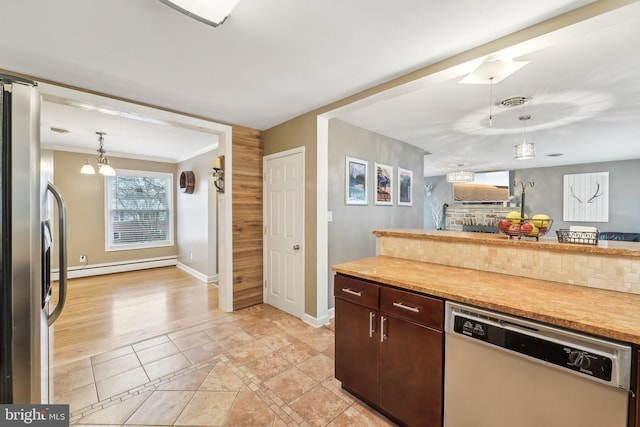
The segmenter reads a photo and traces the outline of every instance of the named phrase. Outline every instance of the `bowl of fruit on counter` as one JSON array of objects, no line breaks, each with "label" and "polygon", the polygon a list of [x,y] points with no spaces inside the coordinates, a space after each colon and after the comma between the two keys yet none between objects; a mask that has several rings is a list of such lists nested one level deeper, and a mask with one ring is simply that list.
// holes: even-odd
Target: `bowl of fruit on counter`
[{"label": "bowl of fruit on counter", "polygon": [[499,230],[510,238],[519,239],[523,237],[536,239],[548,233],[551,228],[553,221],[548,215],[542,214],[534,214],[531,218],[526,214],[522,215],[521,212],[513,211],[508,213],[505,217],[498,218],[497,222],[497,226]]}]

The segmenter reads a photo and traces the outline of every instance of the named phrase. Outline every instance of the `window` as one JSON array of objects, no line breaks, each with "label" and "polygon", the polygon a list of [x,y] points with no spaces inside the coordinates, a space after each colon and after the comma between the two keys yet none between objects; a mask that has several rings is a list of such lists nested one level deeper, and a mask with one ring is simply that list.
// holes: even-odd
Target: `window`
[{"label": "window", "polygon": [[150,172],[127,170],[117,170],[117,176],[105,178],[105,208],[106,228],[105,233],[106,239],[106,251],[147,248],[173,245],[173,205],[172,201],[173,175],[169,173]]}]

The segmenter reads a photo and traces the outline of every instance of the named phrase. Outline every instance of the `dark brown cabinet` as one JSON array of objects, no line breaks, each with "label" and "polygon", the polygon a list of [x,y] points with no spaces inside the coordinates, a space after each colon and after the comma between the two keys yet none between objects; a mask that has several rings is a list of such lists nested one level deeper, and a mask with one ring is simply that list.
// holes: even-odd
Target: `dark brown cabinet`
[{"label": "dark brown cabinet", "polygon": [[632,361],[632,393],[630,393],[629,403],[629,421],[628,423],[630,427],[640,427],[640,396],[637,395],[640,393],[640,351],[636,345],[634,349]]},{"label": "dark brown cabinet", "polygon": [[378,312],[350,302],[336,299],[335,306],[335,312],[341,315],[336,315],[335,354],[335,375],[344,385],[348,385],[349,390],[369,402],[377,403],[379,399],[378,387],[379,383],[379,340],[377,332],[372,336],[361,332],[369,329],[369,317]]},{"label": "dark brown cabinet", "polygon": [[335,281],[335,296],[336,378],[341,381],[343,387],[401,423],[411,426],[441,426],[443,402],[443,301],[436,299],[338,274]]}]

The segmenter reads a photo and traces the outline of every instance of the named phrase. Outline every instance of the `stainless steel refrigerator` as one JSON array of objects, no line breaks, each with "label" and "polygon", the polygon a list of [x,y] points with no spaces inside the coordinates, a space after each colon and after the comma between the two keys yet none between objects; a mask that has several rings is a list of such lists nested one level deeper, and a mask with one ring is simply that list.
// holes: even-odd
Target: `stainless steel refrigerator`
[{"label": "stainless steel refrigerator", "polygon": [[[52,183],[52,167],[41,168],[40,129],[40,96],[34,82],[0,74],[0,112],[2,145],[0,153],[0,272],[0,403],[49,403],[50,391],[49,370],[51,355],[51,326],[62,310],[66,296],[66,210],[63,199]],[[59,256],[60,274],[57,303],[52,308],[51,256]],[[53,244],[53,200],[58,207],[57,244]]]}]

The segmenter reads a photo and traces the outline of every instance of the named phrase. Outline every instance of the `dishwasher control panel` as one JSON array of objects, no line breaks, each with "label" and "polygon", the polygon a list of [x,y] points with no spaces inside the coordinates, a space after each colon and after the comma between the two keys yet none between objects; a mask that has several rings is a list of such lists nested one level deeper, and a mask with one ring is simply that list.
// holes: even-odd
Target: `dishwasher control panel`
[{"label": "dishwasher control panel", "polygon": [[534,328],[518,325],[507,321],[486,317],[484,321],[462,315],[454,315],[453,332],[466,336],[509,351],[515,352],[533,359],[567,369],[608,382],[612,380],[613,359],[610,357],[594,353],[585,348],[538,337]]}]

